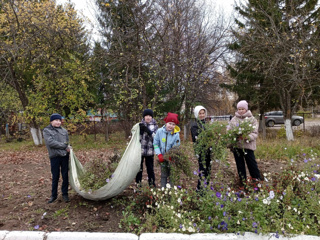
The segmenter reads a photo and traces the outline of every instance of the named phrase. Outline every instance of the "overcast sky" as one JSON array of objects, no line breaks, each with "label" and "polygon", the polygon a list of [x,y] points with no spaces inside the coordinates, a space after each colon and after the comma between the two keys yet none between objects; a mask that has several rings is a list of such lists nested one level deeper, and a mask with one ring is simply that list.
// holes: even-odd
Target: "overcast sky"
[{"label": "overcast sky", "polygon": [[[93,32],[93,34],[94,38],[98,38],[98,34],[94,29],[94,20],[95,22],[94,13],[94,4],[92,4],[93,0],[71,0],[71,2],[75,4],[75,7],[77,11],[81,13],[88,18],[89,18],[92,23],[91,25],[87,24],[88,31],[89,30]],[[239,1],[239,0],[206,0],[209,4],[213,5],[218,4],[222,8],[226,15],[227,14],[231,14],[233,10],[233,6],[235,1]],[[62,4],[66,2],[68,1],[66,0],[56,0],[57,5],[58,4]],[[245,0],[241,0],[240,1],[244,1]]]}]

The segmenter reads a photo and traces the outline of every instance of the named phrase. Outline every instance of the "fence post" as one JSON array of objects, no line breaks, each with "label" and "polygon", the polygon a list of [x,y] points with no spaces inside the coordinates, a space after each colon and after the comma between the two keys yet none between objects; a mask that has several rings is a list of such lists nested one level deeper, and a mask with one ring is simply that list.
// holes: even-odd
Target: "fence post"
[{"label": "fence post", "polygon": [[9,138],[9,125],[10,124],[6,123],[6,137]]}]

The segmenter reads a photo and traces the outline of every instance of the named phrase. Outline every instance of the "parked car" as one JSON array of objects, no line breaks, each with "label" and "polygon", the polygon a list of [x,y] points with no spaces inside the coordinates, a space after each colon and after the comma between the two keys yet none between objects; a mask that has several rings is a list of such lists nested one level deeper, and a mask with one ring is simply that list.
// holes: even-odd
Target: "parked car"
[{"label": "parked car", "polygon": [[[267,127],[272,127],[276,124],[284,124],[284,120],[283,113],[282,111],[272,111],[264,114],[265,116],[265,122]],[[294,115],[293,115],[291,119],[292,125],[293,126],[298,126],[304,122],[304,118],[300,116]]]}]

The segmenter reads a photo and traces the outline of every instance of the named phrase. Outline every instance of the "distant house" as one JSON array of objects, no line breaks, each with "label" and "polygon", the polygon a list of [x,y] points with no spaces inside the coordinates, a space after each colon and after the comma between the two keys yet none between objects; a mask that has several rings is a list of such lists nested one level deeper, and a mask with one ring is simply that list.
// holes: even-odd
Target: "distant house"
[{"label": "distant house", "polygon": [[95,122],[107,121],[118,120],[117,117],[118,116],[114,113],[104,112],[102,116],[101,111],[101,109],[98,109],[96,110],[91,109],[87,111],[87,119],[90,121],[97,121]]}]

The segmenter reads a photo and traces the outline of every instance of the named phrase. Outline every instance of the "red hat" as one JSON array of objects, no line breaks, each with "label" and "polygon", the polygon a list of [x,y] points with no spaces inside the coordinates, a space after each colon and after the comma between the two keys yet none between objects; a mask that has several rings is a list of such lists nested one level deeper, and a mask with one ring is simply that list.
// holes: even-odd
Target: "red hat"
[{"label": "red hat", "polygon": [[177,126],[179,124],[178,115],[179,114],[168,112],[167,116],[164,118],[164,120],[166,123],[170,122],[174,122]]}]

